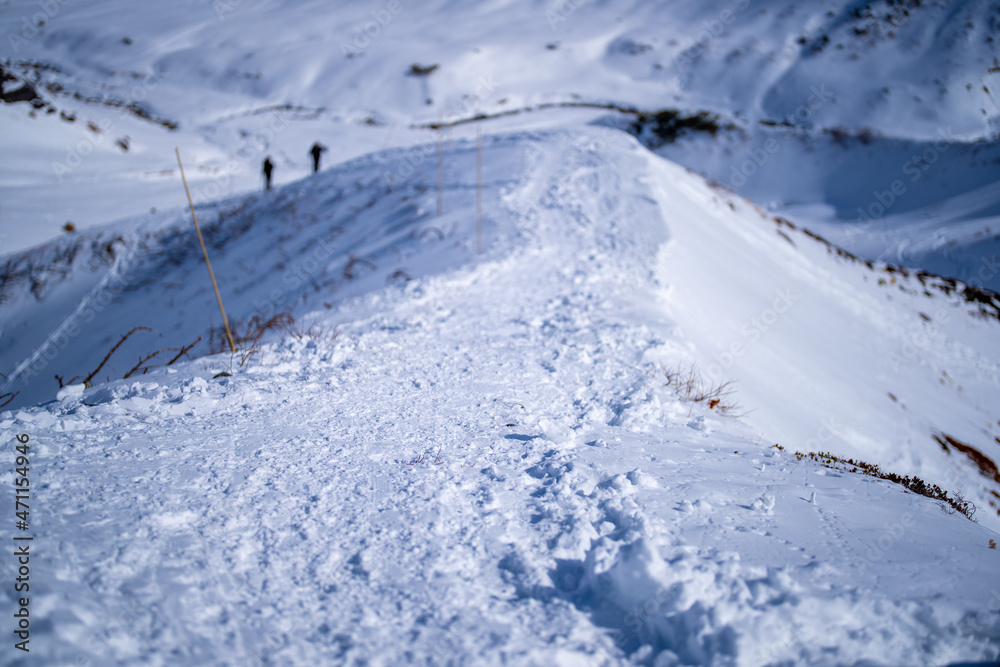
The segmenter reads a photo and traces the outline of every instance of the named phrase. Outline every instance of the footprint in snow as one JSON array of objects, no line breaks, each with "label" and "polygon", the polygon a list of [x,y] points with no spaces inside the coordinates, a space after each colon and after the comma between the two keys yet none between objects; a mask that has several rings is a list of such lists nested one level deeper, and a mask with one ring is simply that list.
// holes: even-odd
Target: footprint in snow
[{"label": "footprint in snow", "polygon": [[775,504],[775,497],[770,494],[765,494],[752,502],[751,509],[762,512],[768,515],[772,515]]}]

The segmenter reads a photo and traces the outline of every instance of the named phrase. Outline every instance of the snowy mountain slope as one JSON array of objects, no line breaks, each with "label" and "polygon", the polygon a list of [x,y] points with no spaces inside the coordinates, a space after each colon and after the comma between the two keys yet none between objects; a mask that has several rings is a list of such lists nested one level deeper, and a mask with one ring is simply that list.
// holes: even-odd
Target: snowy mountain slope
[{"label": "snowy mountain slope", "polygon": [[[389,195],[366,176],[378,167],[377,156],[246,202],[257,223],[221,247],[214,264],[228,276],[243,247],[275,244],[277,203],[295,200],[305,219],[344,183],[357,181],[356,201],[380,192],[381,202],[357,214],[328,265],[339,271],[349,253],[394,245],[422,271],[405,288],[385,287],[382,264],[359,294],[303,318],[318,334],[269,343],[262,357],[228,377],[213,377],[230,359],[227,353],[89,389],[70,388],[42,406],[0,414],[0,439],[30,432],[39,470],[37,638],[45,660],[121,664],[312,664],[323,663],[812,665],[987,662],[998,657],[996,552],[986,547],[997,521],[984,511],[981,526],[895,484],[799,462],[788,450],[811,448],[807,425],[873,382],[868,364],[922,321],[913,310],[935,306],[950,314],[923,355],[901,358],[900,380],[919,379],[897,419],[905,434],[932,420],[960,440],[997,402],[996,321],[968,316],[971,305],[944,294],[910,295],[911,281],[839,259],[820,243],[782,226],[653,155],[627,135],[587,128],[492,137],[486,143],[487,253],[473,256],[474,180],[468,144],[449,162],[447,212],[457,225],[454,237],[428,243],[392,227],[404,194],[433,179],[433,161],[418,167],[410,185]],[[785,286],[801,296],[733,367],[738,400],[747,407],[771,386],[774,410],[786,409],[774,432],[762,407],[738,421],[682,399],[663,383],[659,367],[705,359],[745,311],[762,313]],[[919,441],[911,451],[866,449],[880,463],[909,461],[980,497],[984,483],[971,467]],[[832,337],[846,350],[829,363],[855,382],[831,398],[792,401],[807,375],[828,370],[816,350],[837,352]],[[927,388],[934,362],[945,362],[969,394]],[[138,290],[121,292],[131,309],[152,317],[161,306]],[[861,434],[873,434],[882,416],[860,409],[850,423]],[[846,452],[863,442],[838,429],[821,447]],[[771,360],[757,385],[741,373],[762,357]],[[180,212],[148,223],[167,239]],[[295,231],[296,247],[316,237],[323,222]],[[170,275],[136,260],[158,284]],[[418,195],[416,207],[433,203],[433,188]],[[813,321],[814,309],[842,319]],[[412,228],[436,220],[413,215]]]},{"label": "snowy mountain slope", "polygon": [[684,134],[676,142],[656,147],[658,153],[698,172],[775,213],[819,233],[841,247],[864,258],[924,269],[997,291],[1000,287],[1000,271],[996,268],[1000,206],[1000,143],[993,141],[963,142],[943,128],[938,138],[919,141],[881,137],[841,130],[817,133],[786,127],[734,125],[713,135],[693,133]]},{"label": "snowy mountain slope", "polygon": [[[912,2],[529,3],[232,1],[165,4],[0,1],[0,124],[0,364],[6,392],[21,391],[0,417],[0,443],[30,433],[34,499],[33,657],[52,664],[634,664],[689,665],[994,664],[1000,657],[1000,583],[990,542],[1000,525],[997,305],[996,288],[998,78],[996,2]],[[179,185],[174,148],[179,145],[229,313],[243,339],[272,325],[250,360],[224,353],[219,319]],[[976,503],[978,524],[899,485],[798,460],[793,451],[829,450],[935,483]],[[732,382],[738,420],[684,396],[683,377],[694,363],[709,383]],[[475,253],[475,127],[466,121],[483,114],[486,254]],[[686,114],[690,130],[656,142],[632,123]],[[659,154],[749,198],[768,213],[662,159],[610,125],[637,133]],[[259,165],[267,154],[277,163],[277,191],[260,195]],[[322,174],[311,178],[307,147],[318,139],[330,146]],[[444,143],[444,215],[436,216],[438,136]],[[13,613],[12,591],[0,586],[0,614]],[[15,562],[5,552],[0,567],[10,582]]]},{"label": "snowy mountain slope", "polygon": [[[289,182],[308,173],[307,147],[318,138],[333,148],[328,160],[343,161],[386,146],[424,143],[427,135],[407,130],[411,124],[561,101],[614,102],[651,111],[668,107],[711,111],[750,122],[790,122],[801,128],[864,130],[906,140],[934,141],[945,128],[959,141],[995,138],[1000,114],[995,37],[998,8],[990,1],[904,3],[827,1],[806,6],[791,1],[692,3],[456,2],[343,3],[222,1],[146,6],[125,2],[55,2],[48,10],[26,0],[4,0],[0,28],[7,37],[3,68],[36,88],[40,107],[30,119],[28,103],[0,105],[4,126],[0,181],[10,188],[3,200],[0,232],[9,251],[54,237],[68,220],[81,227],[175,205],[173,146],[184,146],[214,186],[202,200],[256,189],[264,155],[276,157],[278,182]],[[412,76],[413,66],[439,66],[427,76]]]},{"label": "snowy mountain slope", "polygon": [[[448,152],[448,212],[436,217],[435,146],[370,156],[274,192],[200,206],[197,211],[229,315],[235,323],[236,335],[245,337],[277,314],[294,311],[299,314],[393,283],[401,285],[427,271],[425,255],[432,254],[434,270],[468,260],[475,221],[457,217],[458,206],[467,207],[475,198],[474,184],[460,177],[474,171],[475,150],[466,145]],[[59,386],[54,376],[87,378],[122,335],[136,327],[150,328],[129,338],[94,379],[121,378],[144,356],[161,348],[178,348],[203,338],[191,351],[197,356],[226,347],[216,303],[188,210],[176,209],[169,213],[116,223],[95,235],[63,238],[5,262],[4,303],[0,305],[7,344],[0,354],[9,377],[4,392],[21,391],[15,406],[48,400]],[[503,162],[510,147],[499,146],[492,153]],[[495,236],[504,230],[490,227]]]},{"label": "snowy mountain slope", "polygon": [[[671,224],[673,238],[661,263],[661,280],[673,286],[668,311],[690,343],[690,353],[714,382],[734,381],[749,423],[779,442],[807,443],[810,450],[829,450],[864,460],[876,460],[885,467],[933,477],[968,494],[978,485],[975,502],[985,512],[982,520],[993,526],[1000,512],[995,475],[942,447],[934,437],[945,432],[995,457],[1000,424],[993,399],[1000,373],[997,331],[1000,301],[994,294],[984,312],[957,295],[946,297],[936,286],[938,279],[900,274],[898,269],[847,259],[800,231],[761,215],[741,201],[701,188],[691,195],[691,207],[680,216],[674,197],[661,197],[664,214],[689,222]],[[664,167],[656,182],[676,182],[678,167]]]},{"label": "snowy mountain slope", "polygon": [[[805,443],[921,476],[960,491],[990,516],[1000,509],[991,491],[1000,491],[975,463],[940,446],[934,436],[950,435],[995,461],[994,439],[999,433],[990,397],[997,392],[997,320],[971,317],[977,306],[910,278],[829,258],[827,247],[791,228],[781,229],[738,200],[725,201],[681,169],[662,166],[642,179],[667,184],[656,193],[666,221],[676,220],[676,187],[696,190],[672,231],[674,239],[657,271],[675,295],[667,308],[686,340],[689,355],[717,383],[735,380],[748,420],[774,441]],[[448,150],[444,217],[436,217],[436,147],[375,155],[269,194],[202,207],[200,214],[236,337],[253,338],[260,326],[283,312],[297,317],[316,309],[337,307],[341,300],[469,261],[474,247],[474,219],[463,213],[474,204],[474,149],[465,143]],[[8,262],[5,301],[0,307],[9,344],[0,355],[7,370],[3,393],[18,392],[11,406],[24,406],[50,399],[62,383],[115,379],[169,362],[181,349],[200,339],[188,355],[196,357],[226,348],[213,296],[191,226],[182,210],[142,222],[121,222],[95,238],[66,239]],[[490,141],[487,149],[497,180],[486,177],[490,193],[506,187],[519,173],[520,139],[501,136]],[[511,233],[508,220],[488,217],[488,235],[498,243]],[[617,202],[624,181],[589,183],[594,191]],[[597,149],[621,137],[597,129],[583,131]],[[399,163],[412,167],[408,180],[385,178]],[[121,336],[137,327],[149,328],[132,335],[101,365]],[[653,271],[648,261],[631,270]],[[689,241],[684,234],[692,226],[699,228]],[[488,198],[486,211],[499,205]],[[738,202],[743,215],[731,213]]]}]

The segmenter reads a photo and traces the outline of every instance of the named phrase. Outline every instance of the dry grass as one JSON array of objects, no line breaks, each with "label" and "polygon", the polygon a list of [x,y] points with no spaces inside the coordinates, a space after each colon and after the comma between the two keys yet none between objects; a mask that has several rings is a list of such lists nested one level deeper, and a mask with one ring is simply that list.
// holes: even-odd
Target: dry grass
[{"label": "dry grass", "polygon": [[387,277],[387,284],[391,284],[404,285],[412,280],[412,278],[404,269],[398,269]]},{"label": "dry grass", "polygon": [[[104,366],[115,352],[125,343],[127,339],[137,332],[144,331],[156,333],[153,329],[143,326],[137,326],[122,336],[122,337],[111,349],[97,367],[89,375],[82,379],[83,384],[88,387],[92,386],[91,383],[93,379]],[[82,378],[77,375],[68,381],[64,380],[64,376],[54,375],[61,388],[67,385],[71,385]]]},{"label": "dry grass", "polygon": [[[189,345],[180,347],[164,348],[151,352],[141,357],[137,363],[129,371],[124,374],[123,379],[127,379],[137,374],[144,374],[160,365],[146,366],[147,362],[167,352],[177,352],[170,360],[162,366],[169,366],[179,361],[182,357],[187,356],[191,349],[201,341],[203,337],[199,337]],[[86,387],[90,388],[95,377],[120,347],[134,334],[140,331],[156,333],[153,329],[143,326],[138,326],[123,335],[105,356],[97,367],[86,377],[75,376],[67,381],[62,375],[54,375],[60,388],[81,381]],[[0,395],[0,400],[7,398],[8,394]],[[7,402],[14,399],[15,393]],[[3,402],[0,407],[7,404]]]},{"label": "dry grass", "polygon": [[[289,312],[283,312],[266,319],[256,315],[244,322],[232,327],[237,349],[231,352],[229,363],[221,363],[227,370],[221,376],[233,375],[234,369],[249,367],[255,356],[263,364],[263,355],[262,340],[265,334],[271,331],[281,334],[279,340],[283,342],[289,338],[300,340],[309,339],[330,347],[339,335],[339,328],[330,329],[324,326],[311,326],[304,330]],[[216,327],[213,331],[212,340],[217,338],[224,343],[220,327]],[[223,353],[226,349],[216,349],[213,344],[211,354]]]},{"label": "dry grass", "polygon": [[242,346],[256,346],[267,331],[275,330],[295,334],[295,318],[288,312],[281,312],[267,319],[255,315],[243,324],[241,333],[236,329],[236,344]]},{"label": "dry grass", "polygon": [[[20,392],[18,391],[16,392],[9,392],[0,394],[0,408],[4,407],[13,401]],[[0,377],[4,380],[8,380],[8,376],[0,372]]]},{"label": "dry grass", "polygon": [[418,239],[422,240],[430,234],[435,234],[439,240],[444,240],[445,236],[444,232],[440,229],[434,226],[430,226],[421,230],[418,232],[414,232],[414,234]]},{"label": "dry grass", "polygon": [[151,367],[144,367],[143,365],[150,360],[154,358],[165,350],[158,350],[141,357],[135,366],[126,373],[123,377],[123,379],[127,379],[141,370],[144,375]]},{"label": "dry grass", "polygon": [[[974,504],[966,500],[958,493],[950,495],[936,484],[930,484],[919,478],[908,476],[902,476],[895,473],[882,471],[878,465],[848,458],[844,459],[827,452],[817,452],[803,453],[796,451],[794,454],[799,461],[805,458],[812,460],[827,468],[862,474],[899,484],[908,490],[932,499],[942,501],[971,520],[977,509]],[[779,445],[773,445],[780,450],[785,450]]]},{"label": "dry grass", "polygon": [[972,446],[944,433],[940,433],[933,435],[934,440],[939,444],[946,453],[951,454],[951,449],[954,449],[965,455],[979,470],[982,475],[1000,484],[1000,470],[995,462],[987,456],[981,451]]},{"label": "dry grass", "polygon": [[202,337],[200,336],[189,345],[178,348],[164,348],[148,354],[140,359],[138,363],[123,376],[124,380],[141,371],[144,376],[148,371],[161,366],[143,366],[146,362],[166,352],[178,352],[163,366],[169,366],[180,360],[182,356],[187,356],[191,349],[201,341]]},{"label": "dry grass", "polygon": [[412,76],[418,76],[423,77],[428,76],[438,69],[439,65],[438,64],[434,64],[427,66],[423,66],[414,62],[407,73]]},{"label": "dry grass", "polygon": [[[237,349],[255,348],[264,335],[270,331],[279,331],[287,334],[294,331],[295,319],[289,312],[282,312],[265,319],[262,315],[255,315],[246,320],[231,324],[231,329]],[[209,329],[209,354],[216,354],[230,350],[224,327],[218,326]]]},{"label": "dry grass", "polygon": [[347,264],[343,272],[343,276],[345,280],[352,280],[359,276],[359,269],[356,267],[363,266],[371,270],[375,270],[377,269],[376,265],[369,261],[351,255]]},{"label": "dry grass", "polygon": [[675,367],[667,367],[661,364],[660,369],[666,381],[664,386],[671,388],[682,402],[702,404],[722,415],[735,416],[740,407],[731,397],[735,392],[732,381],[713,383],[706,381],[695,363],[688,367],[679,365]]}]

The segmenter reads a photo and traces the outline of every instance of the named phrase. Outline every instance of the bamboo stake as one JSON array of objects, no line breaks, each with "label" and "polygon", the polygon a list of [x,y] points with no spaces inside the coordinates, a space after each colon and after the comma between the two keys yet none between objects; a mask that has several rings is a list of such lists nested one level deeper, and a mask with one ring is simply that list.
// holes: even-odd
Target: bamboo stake
[{"label": "bamboo stake", "polygon": [[482,144],[482,134],[481,125],[477,125],[477,201],[476,205],[477,211],[477,253],[481,255],[483,246],[482,239]]},{"label": "bamboo stake", "polygon": [[385,150],[388,146],[392,137],[395,126],[394,125],[390,125],[385,138],[382,146],[382,150]]},{"label": "bamboo stake", "polygon": [[210,262],[207,251],[193,205],[193,203],[187,183],[182,164],[179,149],[175,148],[175,150],[183,182],[197,234],[204,256],[215,294],[216,295],[231,352],[235,352],[236,349],[225,312],[222,300]]},{"label": "bamboo stake", "polygon": [[442,144],[443,140],[443,109],[439,114],[439,122],[437,144],[438,170],[438,181],[437,214],[439,217],[443,211],[443,148]]}]

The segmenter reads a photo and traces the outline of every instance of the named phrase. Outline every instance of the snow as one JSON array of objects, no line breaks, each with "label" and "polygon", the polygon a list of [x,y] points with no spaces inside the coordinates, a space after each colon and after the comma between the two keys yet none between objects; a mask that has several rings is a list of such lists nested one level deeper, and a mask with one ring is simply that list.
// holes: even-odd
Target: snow
[{"label": "snow", "polygon": [[[75,123],[5,104],[2,165],[5,279],[0,288],[0,393],[20,392],[0,414],[0,441],[11,454],[19,433],[31,437],[31,655],[0,649],[3,664],[310,664],[987,665],[1000,659],[1000,569],[990,545],[1000,529],[999,482],[978,456],[996,462],[1000,431],[1000,300],[971,288],[995,286],[997,116],[978,112],[991,92],[958,93],[990,64],[994,3],[925,4],[902,18],[880,2],[859,19],[850,3],[521,3],[323,4],[287,1],[138,6],[128,3],[61,3],[4,67],[58,83],[70,91],[122,101],[146,82],[143,109],[176,129],[61,94],[51,99],[79,116]],[[541,107],[582,100],[650,111],[669,107],[717,113],[721,127],[657,146],[648,132],[623,132],[637,117],[605,108]],[[975,504],[974,520],[902,486],[796,455],[820,450],[925,480]],[[230,354],[173,160],[179,144],[215,275],[242,351]],[[483,254],[477,253],[476,131],[469,123],[436,133],[420,125],[534,107],[483,122]],[[856,219],[925,149],[938,156],[870,226]],[[16,559],[3,550],[0,614],[13,617]],[[80,168],[56,178],[51,166],[86,138],[94,145]],[[6,35],[41,4],[8,0],[0,21]],[[255,171],[266,153],[278,163],[275,191],[261,194]],[[359,27],[381,19],[379,32],[347,59],[341,49]],[[706,390],[731,382],[720,404],[691,400],[699,374]],[[318,138],[332,148],[314,176],[306,149]],[[798,115],[823,83],[836,94]],[[12,498],[16,472],[4,465],[0,483]],[[758,156],[755,169],[737,184],[732,171]],[[0,541],[19,535],[13,519],[0,522]],[[406,74],[412,64],[440,67],[427,77]],[[935,103],[907,104],[899,88]],[[70,214],[80,232],[57,231]],[[254,328],[279,315],[258,340]]]},{"label": "snow", "polygon": [[[924,664],[991,659],[997,648],[996,615],[978,624],[997,592],[986,528],[887,482],[821,468],[768,445],[750,415],[743,422],[679,400],[657,377],[658,363],[683,362],[708,341],[684,300],[717,288],[695,265],[709,242],[719,263],[744,275],[746,308],[754,308],[752,281],[768,303],[771,277],[744,264],[798,278],[803,300],[839,301],[859,328],[868,320],[848,308],[890,291],[857,277],[868,269],[831,260],[824,246],[798,251],[771,230],[775,225],[745,205],[735,212],[696,177],[654,157],[626,135],[583,129],[487,138],[487,253],[474,254],[472,145],[459,145],[451,159],[447,207],[459,221],[454,238],[426,240],[400,233],[398,249],[432,268],[402,287],[383,287],[390,266],[379,263],[369,290],[308,316],[314,335],[286,335],[245,366],[223,354],[83,390],[63,390],[56,400],[6,418],[3,438],[28,431],[39,449],[42,549],[39,607],[59,611],[35,638],[53,662],[85,658],[102,664],[400,662],[618,663],[627,660],[662,664],[891,663],[904,653]],[[297,202],[325,202],[306,193],[336,192],[339,179],[366,180],[358,164],[291,185]],[[384,209],[373,208],[344,229],[382,242]],[[945,299],[972,345],[996,344],[972,335],[996,324],[971,318]],[[928,448],[894,448],[894,455],[932,458],[937,447]],[[256,203],[272,210],[292,194],[281,189]],[[420,190],[416,182],[383,198],[383,207]],[[435,194],[431,188],[416,196],[415,209],[432,210]],[[254,228],[221,255],[234,262],[239,244],[266,230]],[[968,468],[946,479],[976,487]],[[945,454],[937,454],[936,481],[949,471]],[[875,411],[854,422],[865,428],[882,421]],[[738,399],[751,401],[755,395],[740,379]],[[775,358],[771,348],[775,376],[794,378]],[[402,227],[426,225],[412,210]],[[348,244],[331,264],[341,270]],[[908,306],[886,302],[901,317]],[[433,177],[433,163],[414,179]]]},{"label": "snow", "polygon": [[[339,163],[390,145],[415,145],[429,140],[414,124],[522,110],[546,102],[615,102],[650,111],[670,107],[713,112],[752,131],[760,121],[791,123],[810,132],[841,128],[902,141],[934,141],[994,143],[1000,128],[1000,82],[995,38],[998,8],[991,1],[857,4],[839,0],[804,5],[786,0],[736,0],[698,5],[679,1],[594,3],[581,0],[473,3],[450,0],[339,3],[335,11],[320,2],[229,0],[149,7],[118,0],[103,3],[6,0],[0,19],[6,69],[37,84],[44,98],[77,120],[70,124],[40,110],[37,118],[26,118],[27,104],[1,105],[3,154],[17,157],[0,165],[1,182],[25,195],[4,199],[0,224],[4,251],[20,250],[56,236],[68,220],[79,228],[178,205],[173,147],[185,148],[198,202],[257,190],[264,155],[273,155],[276,183],[288,183],[309,174],[308,147],[318,138],[331,148],[327,163]],[[152,119],[178,124],[173,131],[126,111],[129,104],[142,108]],[[440,65],[428,78],[407,75],[412,65]],[[729,167],[711,177],[728,183]],[[123,137],[131,139],[126,153],[115,144]],[[867,186],[858,205],[871,203]],[[863,161],[866,148],[848,151]],[[801,191],[796,184],[781,200]],[[88,120],[102,131],[87,130]]]}]

